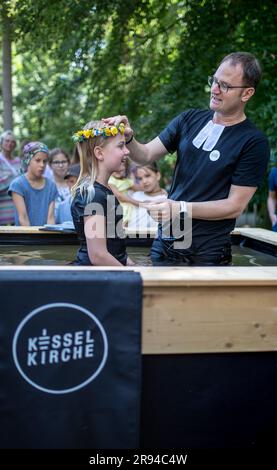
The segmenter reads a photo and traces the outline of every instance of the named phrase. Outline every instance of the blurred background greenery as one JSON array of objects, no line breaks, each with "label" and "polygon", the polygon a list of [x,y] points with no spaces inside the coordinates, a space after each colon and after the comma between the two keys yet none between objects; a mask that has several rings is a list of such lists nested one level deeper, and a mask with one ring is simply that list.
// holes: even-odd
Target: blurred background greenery
[{"label": "blurred background greenery", "polygon": [[[270,167],[277,164],[277,85],[277,3],[273,0],[244,2],[246,0],[182,0],[111,0],[0,0],[0,19],[3,48],[7,47],[7,37],[12,43],[12,93],[13,127],[19,142],[29,139],[43,140],[50,148],[60,146],[73,153],[71,134],[91,119],[117,114],[127,114],[139,140],[146,141],[156,136],[172,118],[185,109],[208,106],[209,98],[207,75],[212,75],[223,56],[233,51],[243,50],[254,53],[260,59],[263,69],[263,80],[256,94],[247,107],[247,115],[268,136],[271,147],[271,160]],[[259,225],[269,226],[266,211],[267,181],[266,176],[264,183],[254,197],[248,210],[257,209],[259,216]],[[170,183],[175,156],[168,156],[160,162],[164,184]],[[0,103],[0,131],[5,125],[3,118],[3,99]],[[3,85],[5,75],[2,63],[0,71]]]}]

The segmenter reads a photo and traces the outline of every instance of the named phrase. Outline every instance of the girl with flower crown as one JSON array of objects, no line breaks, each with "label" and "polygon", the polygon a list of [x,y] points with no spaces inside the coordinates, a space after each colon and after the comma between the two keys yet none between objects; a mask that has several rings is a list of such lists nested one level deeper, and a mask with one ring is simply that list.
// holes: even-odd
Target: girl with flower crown
[{"label": "girl with flower crown", "polygon": [[127,257],[124,236],[122,228],[122,211],[119,202],[108,185],[109,178],[114,171],[118,171],[125,163],[129,153],[125,143],[124,130],[124,125],[120,123],[119,127],[105,125],[102,121],[90,121],[82,130],[75,133],[72,140],[76,143],[80,161],[80,173],[76,185],[72,188],[73,198],[71,209],[74,225],[80,241],[80,248],[77,254],[77,258],[74,264],[81,265],[110,266],[118,266],[133,264]]},{"label": "girl with flower crown", "polygon": [[47,164],[49,151],[47,146],[40,142],[30,142],[23,148],[23,155],[22,168],[23,174],[15,179],[10,185],[8,192],[12,197],[16,210],[15,220],[17,225],[26,226],[41,226],[45,224],[54,224],[54,201],[58,194],[55,183],[43,176]]}]

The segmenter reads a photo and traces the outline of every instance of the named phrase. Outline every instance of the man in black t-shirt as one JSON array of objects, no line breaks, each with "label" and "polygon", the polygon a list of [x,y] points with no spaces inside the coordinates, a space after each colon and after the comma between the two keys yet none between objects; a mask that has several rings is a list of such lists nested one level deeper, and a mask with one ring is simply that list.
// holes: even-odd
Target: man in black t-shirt
[{"label": "man in black t-shirt", "polygon": [[184,241],[177,244],[174,230],[159,230],[158,238],[154,241],[151,254],[153,263],[157,265],[173,264],[186,265],[222,265],[231,263],[231,252],[230,233],[234,228],[236,219],[243,211],[259,186],[266,170],[269,158],[269,148],[267,139],[246,117],[244,110],[247,103],[254,94],[261,76],[260,64],[252,54],[242,52],[230,54],[224,58],[213,76],[208,78],[211,89],[210,102],[210,110],[200,110],[192,109],[182,113],[171,121],[158,137],[146,144],[139,143],[133,137],[133,132],[126,116],[116,116],[105,120],[109,125],[124,122],[126,138],[133,160],[141,164],[147,164],[160,158],[169,152],[177,152],[177,161],[171,187],[167,201],[148,205],[152,216],[166,227],[166,220],[174,221],[180,216],[184,234]]}]

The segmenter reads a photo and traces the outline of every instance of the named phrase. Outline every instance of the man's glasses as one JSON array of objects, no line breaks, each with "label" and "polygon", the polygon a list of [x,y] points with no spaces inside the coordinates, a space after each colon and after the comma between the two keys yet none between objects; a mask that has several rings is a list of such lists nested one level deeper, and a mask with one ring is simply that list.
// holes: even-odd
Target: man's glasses
[{"label": "man's glasses", "polygon": [[54,161],[53,160],[52,165],[56,165],[56,166],[60,165],[63,166],[69,163],[68,162],[67,160],[62,160],[60,161]]},{"label": "man's glasses", "polygon": [[229,89],[242,88],[249,88],[249,86],[236,86],[228,85],[227,83],[216,80],[218,79],[214,76],[209,76],[208,79],[208,84],[211,88],[215,83],[217,85],[221,92],[226,93],[227,93]]}]

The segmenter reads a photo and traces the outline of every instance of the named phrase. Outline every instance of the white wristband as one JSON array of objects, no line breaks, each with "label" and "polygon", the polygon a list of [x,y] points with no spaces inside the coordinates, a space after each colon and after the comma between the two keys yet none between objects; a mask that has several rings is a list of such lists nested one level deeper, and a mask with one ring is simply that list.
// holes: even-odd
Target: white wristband
[{"label": "white wristband", "polygon": [[186,215],[187,211],[187,203],[184,201],[179,201],[180,203],[180,213],[185,213]]}]

